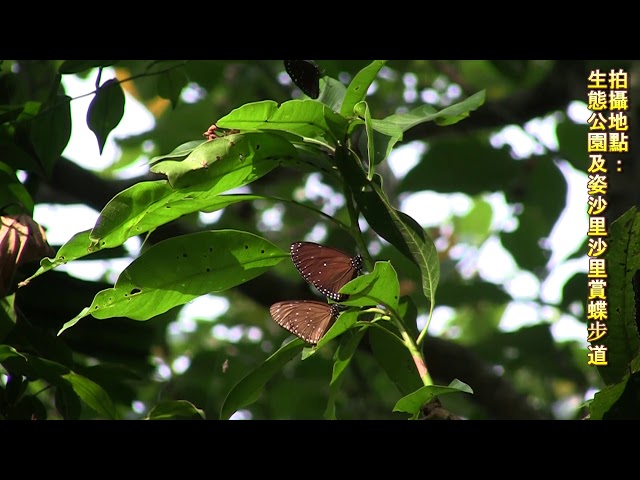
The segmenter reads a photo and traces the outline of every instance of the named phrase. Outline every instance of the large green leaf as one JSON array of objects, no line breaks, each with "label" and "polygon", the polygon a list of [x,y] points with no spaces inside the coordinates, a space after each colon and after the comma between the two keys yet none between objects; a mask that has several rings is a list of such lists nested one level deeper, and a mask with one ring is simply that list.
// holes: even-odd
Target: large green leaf
[{"label": "large green leaf", "polygon": [[380,261],[375,263],[374,270],[370,273],[357,277],[344,286],[339,293],[347,294],[350,298],[340,303],[344,305],[355,306],[373,306],[381,304],[386,306],[394,312],[397,312],[399,299],[399,285],[397,273],[390,262],[384,262]]},{"label": "large green leaf", "polygon": [[335,134],[331,133],[332,129],[328,126],[326,118],[330,118],[333,123],[342,125],[342,129],[346,134],[347,121],[344,117],[334,112],[327,106],[314,100],[293,100],[282,103],[279,107],[275,101],[268,100],[259,102],[250,103],[236,109],[216,122],[217,127],[245,130],[282,130],[318,142],[327,146],[336,146]]},{"label": "large green leaf", "polygon": [[121,316],[137,320],[145,320],[161,314],[176,306],[184,304],[204,294],[226,290],[257,277],[289,256],[289,254],[265,239],[251,233],[233,230],[221,230],[194,233],[162,241],[145,251],[121,273],[114,287],[100,292],[96,295],[90,307],[65,324],[59,334],[89,314],[100,319]]},{"label": "large green leaf", "polygon": [[369,65],[358,72],[348,86],[340,111],[341,115],[348,117],[353,115],[355,105],[364,100],[365,100],[368,90],[378,74],[380,70],[385,64],[387,60],[375,60]]},{"label": "large green leaf", "polygon": [[398,129],[403,132],[418,125],[429,121],[433,121],[437,124],[443,126],[454,124],[469,116],[471,111],[473,111],[480,107],[485,101],[485,91],[483,90],[458,103],[445,108],[439,111],[435,111],[433,107],[429,105],[424,105],[405,113],[392,115],[380,120],[373,120],[373,127],[380,132],[391,136],[396,133]]},{"label": "large green leaf", "polygon": [[[640,347],[640,341],[638,329],[635,322],[636,314],[634,307],[634,294],[632,280],[637,270],[640,270],[640,215],[637,208],[633,207],[611,224],[609,231],[608,248],[605,259],[607,272],[606,287],[608,303],[608,318],[603,320],[607,327],[607,334],[602,338],[591,343],[591,347],[598,345],[606,346],[607,365],[598,367],[599,374],[607,384],[618,384],[628,372],[628,368],[631,362],[638,354]],[[596,323],[596,319],[590,319],[587,311],[587,323]],[[594,302],[600,299],[596,298]]]},{"label": "large green leaf", "polygon": [[440,267],[435,246],[422,227],[412,218],[408,215],[395,209],[390,203],[381,187],[382,181],[381,177],[376,174],[371,182],[367,180],[364,173],[355,156],[350,154],[343,148],[338,148],[335,155],[336,165],[345,179],[364,217],[375,232],[394,246],[420,269],[423,293],[433,306],[435,302],[435,293],[439,279]]},{"label": "large green leaf", "polygon": [[109,396],[100,385],[83,376],[71,372],[61,376],[70,383],[73,389],[80,398],[100,415],[110,419],[117,419],[118,415],[114,405]]},{"label": "large green leaf", "polygon": [[185,158],[165,158],[161,160],[156,159],[151,172],[165,174],[173,188],[177,189],[202,184],[202,188],[208,188],[218,192],[249,183],[264,175],[276,167],[284,160],[290,161],[298,155],[293,145],[281,136],[266,132],[247,132],[224,136],[203,143],[194,148]]},{"label": "large green leaf", "polygon": [[88,107],[87,116],[87,125],[97,138],[100,153],[102,153],[106,141],[109,134],[120,122],[124,114],[125,98],[124,93],[119,81],[116,79],[110,79],[105,82],[97,90],[94,98]]},{"label": "large green leaf", "polygon": [[296,339],[283,346],[273,354],[258,367],[247,375],[231,389],[225,400],[220,413],[220,419],[228,419],[238,410],[255,402],[259,397],[265,384],[304,348],[304,343],[301,339]]}]

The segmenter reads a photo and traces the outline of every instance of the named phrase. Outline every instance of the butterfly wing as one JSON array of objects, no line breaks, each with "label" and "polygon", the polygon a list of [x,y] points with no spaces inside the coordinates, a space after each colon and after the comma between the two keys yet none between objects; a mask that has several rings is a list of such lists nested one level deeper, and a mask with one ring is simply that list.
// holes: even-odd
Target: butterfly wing
[{"label": "butterfly wing", "polygon": [[298,300],[296,301],[284,301],[273,304],[270,308],[270,313],[275,322],[287,330],[300,338],[306,342],[315,345],[326,332],[335,320],[339,314],[337,305],[330,305],[325,303],[314,301]]},{"label": "butterfly wing", "polygon": [[337,293],[343,286],[358,275],[362,267],[362,259],[359,255],[352,257],[339,250],[310,242],[293,242],[291,246],[291,255],[293,263],[306,281],[314,286],[324,295],[336,301],[346,300],[347,295]]},{"label": "butterfly wing", "polygon": [[308,60],[285,60],[284,63],[285,69],[293,81],[305,94],[311,98],[316,99],[319,97],[319,81],[321,76],[321,72],[317,64]]}]

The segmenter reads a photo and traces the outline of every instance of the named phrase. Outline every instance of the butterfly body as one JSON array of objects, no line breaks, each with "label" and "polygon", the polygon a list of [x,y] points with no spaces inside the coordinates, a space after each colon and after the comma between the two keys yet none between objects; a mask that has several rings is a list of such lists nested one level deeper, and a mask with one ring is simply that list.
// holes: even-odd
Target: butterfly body
[{"label": "butterfly body", "polygon": [[358,255],[352,257],[342,251],[311,242],[293,242],[290,249],[292,260],[297,269],[306,281],[311,284],[323,294],[335,301],[344,301],[348,296],[337,292],[347,283],[360,274],[362,267],[362,257]]},{"label": "butterfly body", "polygon": [[309,98],[318,99],[320,87],[319,81],[322,74],[317,64],[309,60],[285,60],[284,63],[285,69],[293,81]]},{"label": "butterfly body", "polygon": [[303,300],[295,300],[293,301],[284,301],[273,304],[270,308],[270,313],[272,317],[279,325],[308,343],[315,345],[335,321],[339,314],[339,310],[337,305],[315,301]]}]

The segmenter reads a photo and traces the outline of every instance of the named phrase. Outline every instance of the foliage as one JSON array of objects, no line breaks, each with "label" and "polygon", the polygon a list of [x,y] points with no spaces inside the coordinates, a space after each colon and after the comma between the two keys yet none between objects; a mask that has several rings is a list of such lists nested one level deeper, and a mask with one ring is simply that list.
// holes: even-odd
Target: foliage
[{"label": "foliage", "polygon": [[[548,321],[510,333],[497,328],[507,305],[515,300],[507,290],[474,274],[466,279],[453,253],[456,247],[476,252],[490,239],[499,238],[518,264],[544,281],[549,251],[538,240],[549,236],[561,211],[567,187],[557,166],[558,151],[538,152],[525,161],[489,142],[496,125],[465,133],[464,126],[517,88],[536,88],[557,65],[552,62],[480,62],[326,61],[319,99],[287,98],[292,92],[275,81],[283,62],[113,61],[2,62],[0,88],[0,194],[7,214],[29,213],[43,201],[41,184],[59,187],[59,172],[70,172],[62,155],[71,134],[70,101],[60,80],[65,75],[84,75],[97,79],[85,120],[101,153],[125,111],[127,92],[156,113],[156,127],[149,132],[117,140],[122,152],[116,164],[104,172],[100,183],[110,195],[103,203],[83,199],[101,210],[94,228],[76,234],[31,269],[22,267],[0,311],[0,415],[5,418],[229,418],[238,412],[250,412],[253,418],[422,418],[426,405],[437,397],[446,408],[465,418],[551,418],[554,406],[608,384],[616,391],[592,402],[592,418],[601,418],[632,386],[613,387],[635,377],[638,345],[632,309],[624,312],[616,342],[615,373],[587,367],[584,345],[554,340]],[[328,232],[322,243],[358,252],[365,258],[365,273],[340,290],[349,295],[335,324],[315,347],[289,336],[268,317],[268,306],[278,300],[316,298],[292,267],[287,247],[317,227]],[[453,233],[445,226],[427,229],[400,209],[402,194],[427,190],[468,193],[472,208],[465,214],[451,216]],[[210,320],[198,319],[191,331],[176,332],[185,305],[213,292],[229,300],[229,308],[214,321],[226,331],[245,332],[237,342],[212,334]],[[78,281],[60,269],[96,258],[125,257],[130,259],[114,283]],[[425,156],[404,179],[396,179],[387,163],[401,142],[417,138],[429,145]],[[508,204],[522,204],[515,230],[494,225],[487,194],[500,191]],[[436,306],[452,306],[461,335],[443,341],[427,334]],[[567,159],[577,158],[575,137],[585,134],[563,115],[558,124],[559,151],[568,150]],[[433,104],[403,100],[402,80],[411,78],[441,100]],[[565,290],[561,305],[547,305],[539,294],[534,300],[540,309],[551,306],[556,317],[569,313],[573,302],[584,304],[584,289]],[[147,157],[150,174],[123,186],[114,176]],[[322,179],[331,195],[314,199],[299,194],[308,179]],[[159,378],[153,362],[168,366],[189,357],[189,369]],[[267,212],[282,212],[283,226],[273,228],[263,222]],[[504,379],[472,370],[498,364],[506,371]],[[145,241],[140,251],[129,255],[124,243],[137,236]],[[494,413],[499,397],[522,408]],[[191,104],[182,94],[196,88],[207,93]],[[199,213],[220,213],[213,225],[203,224]],[[635,231],[624,222],[625,232],[616,233],[620,242]],[[487,375],[497,400],[487,402]],[[40,79],[30,91],[23,87],[24,78]],[[465,349],[451,363],[442,362],[457,348]],[[467,92],[457,96],[450,93],[454,81]],[[615,275],[628,286],[630,269]],[[18,170],[27,171],[27,181],[18,181]],[[623,305],[634,293],[625,286]],[[141,413],[134,412],[133,402],[144,404]],[[618,419],[627,412],[616,403]],[[459,365],[468,357],[478,365]],[[412,137],[422,130],[433,136]],[[262,341],[251,340],[257,330]]]}]

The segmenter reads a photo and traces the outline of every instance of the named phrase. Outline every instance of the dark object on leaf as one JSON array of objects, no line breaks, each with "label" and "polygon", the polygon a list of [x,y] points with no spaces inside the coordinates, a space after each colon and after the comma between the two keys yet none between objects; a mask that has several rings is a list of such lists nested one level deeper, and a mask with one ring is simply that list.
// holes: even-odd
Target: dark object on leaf
[{"label": "dark object on leaf", "polygon": [[319,83],[322,73],[317,64],[309,60],[284,60],[285,69],[293,81],[305,94],[311,98],[316,99],[319,97],[319,93],[320,87]]},{"label": "dark object on leaf", "polygon": [[462,420],[462,418],[458,416],[453,414],[447,410],[442,407],[440,400],[436,397],[422,407],[423,420]]},{"label": "dark object on leaf", "polygon": [[315,345],[330,327],[339,315],[339,311],[338,306],[316,301],[298,300],[293,301],[284,301],[273,304],[270,308],[270,312],[272,317],[279,325],[308,343]]},{"label": "dark object on leaf", "polygon": [[344,285],[360,274],[362,267],[362,258],[359,254],[353,257],[339,250],[310,242],[293,242],[290,247],[292,260],[297,269],[306,281],[314,286],[324,295],[338,302],[344,300],[349,296],[337,293]]}]

